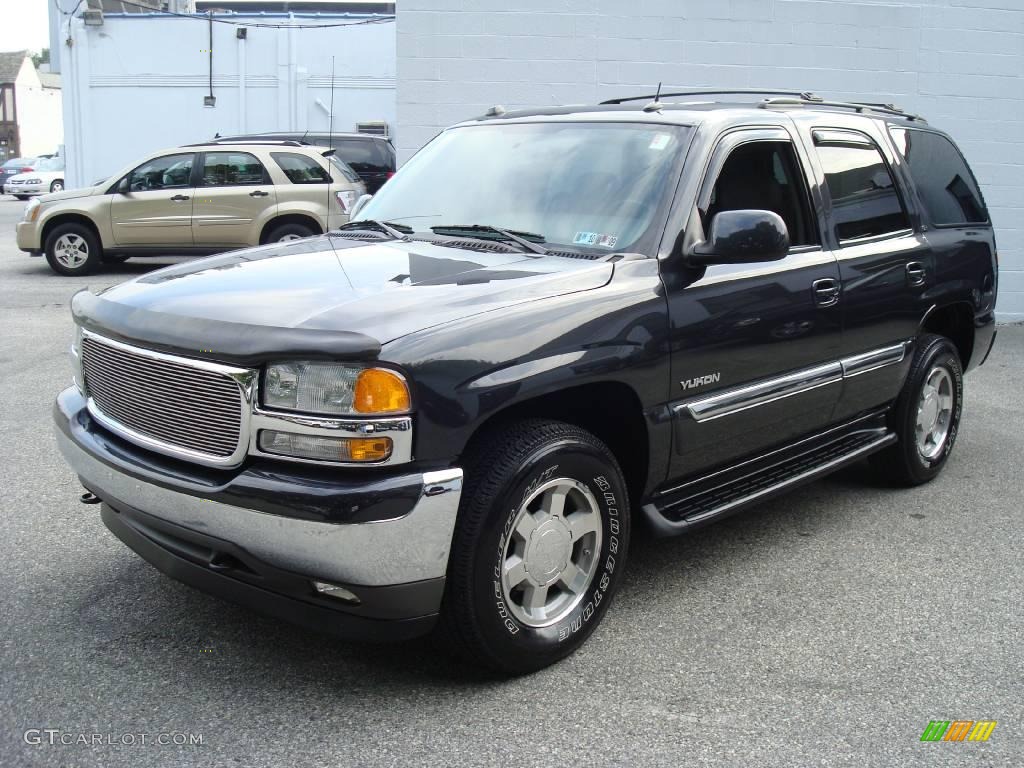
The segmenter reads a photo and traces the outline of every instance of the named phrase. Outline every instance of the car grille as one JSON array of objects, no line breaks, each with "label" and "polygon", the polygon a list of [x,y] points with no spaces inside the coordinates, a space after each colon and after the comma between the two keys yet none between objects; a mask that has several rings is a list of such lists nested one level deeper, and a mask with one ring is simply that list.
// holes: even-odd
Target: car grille
[{"label": "car grille", "polygon": [[186,360],[178,361],[153,357],[104,343],[93,336],[84,336],[81,346],[81,358],[86,391],[101,415],[126,429],[174,448],[200,453],[223,460],[236,453],[242,439],[242,393],[236,381],[225,374],[192,366]]}]

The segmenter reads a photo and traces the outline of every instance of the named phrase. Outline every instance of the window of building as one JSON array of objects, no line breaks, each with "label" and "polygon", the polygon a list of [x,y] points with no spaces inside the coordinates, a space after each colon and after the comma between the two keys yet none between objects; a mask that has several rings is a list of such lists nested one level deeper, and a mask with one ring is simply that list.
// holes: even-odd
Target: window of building
[{"label": "window of building", "polygon": [[791,143],[784,141],[758,141],[743,144],[732,150],[716,181],[705,217],[704,225],[707,230],[714,215],[722,211],[752,209],[774,211],[785,221],[792,246],[819,244],[817,229],[810,211],[805,180]]},{"label": "window of building", "polygon": [[816,131],[814,137],[832,205],[832,211],[837,238],[841,241],[886,235],[909,229],[910,224],[891,173],[879,150],[866,136],[839,131]]},{"label": "window of building", "polygon": [[918,193],[932,223],[939,226],[964,224],[983,223],[988,222],[988,215],[978,186],[964,159],[949,139],[938,133],[914,129],[892,128],[890,132],[899,151],[905,160]]}]

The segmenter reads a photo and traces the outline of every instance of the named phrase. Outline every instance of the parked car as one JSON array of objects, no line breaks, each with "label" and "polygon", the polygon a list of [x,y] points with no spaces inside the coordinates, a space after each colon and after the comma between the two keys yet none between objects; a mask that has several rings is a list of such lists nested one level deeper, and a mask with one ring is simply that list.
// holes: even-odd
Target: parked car
[{"label": "parked car", "polygon": [[644,523],[660,536],[683,534],[864,458],[889,482],[910,486],[934,480],[948,461],[960,427],[965,372],[982,365],[993,347],[998,268],[993,231],[977,181],[950,136],[894,108],[772,93],[759,106],[731,96],[694,92],[598,105],[491,114],[444,131],[417,154],[346,226],[327,235],[173,266],[101,292],[75,294],[74,383],[56,400],[57,443],[114,535],[166,574],[215,594],[318,629],[363,639],[406,638],[431,631],[471,660],[513,674],[538,669],[578,649],[602,619],[625,571],[633,526]]},{"label": "parked car", "polygon": [[64,159],[60,157],[40,158],[35,163],[31,170],[10,176],[3,185],[4,193],[13,195],[20,200],[26,200],[30,197],[50,193],[60,192],[64,190]]},{"label": "parked car", "polygon": [[130,256],[164,254],[206,254],[245,246],[292,240],[314,235],[345,223],[356,200],[365,193],[365,186],[356,173],[327,149],[282,140],[224,145],[194,145],[157,152],[96,186],[37,197],[27,205],[23,219],[17,226],[17,247],[34,255],[45,254],[51,269],[62,275],[88,274],[105,261],[119,261]]},{"label": "parked car", "polygon": [[13,176],[33,170],[40,158],[30,157],[19,157],[6,160],[0,167],[0,191],[2,191],[7,180]]},{"label": "parked car", "polygon": [[393,145],[387,137],[363,133],[293,132],[270,132],[231,137],[216,138],[216,142],[232,142],[242,140],[292,140],[335,149],[339,157],[355,170],[366,184],[368,193],[375,194],[380,188],[396,171],[396,153]]}]

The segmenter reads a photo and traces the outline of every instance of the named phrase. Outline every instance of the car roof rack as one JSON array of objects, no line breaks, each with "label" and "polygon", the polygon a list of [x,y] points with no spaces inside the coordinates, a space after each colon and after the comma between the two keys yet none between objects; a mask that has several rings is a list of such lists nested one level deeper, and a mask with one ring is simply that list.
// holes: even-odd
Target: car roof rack
[{"label": "car roof rack", "polygon": [[740,89],[699,89],[614,98],[600,102],[601,105],[616,105],[634,101],[653,101],[668,97],[716,95],[767,95],[800,97],[809,101],[819,100],[821,98],[808,91],[750,88],[742,88]]},{"label": "car roof rack", "polygon": [[295,140],[260,140],[238,139],[211,139],[213,140],[184,145],[182,146],[193,147],[215,145],[260,145],[283,146],[309,146],[308,143]]},{"label": "car roof rack", "polygon": [[851,109],[859,113],[870,112],[901,117],[911,121],[927,122],[919,115],[909,113],[890,103],[831,101],[809,91],[751,88],[737,89],[700,89],[614,98],[602,101],[600,105],[619,105],[627,102],[640,101],[649,101],[646,110],[661,107],[661,99],[686,96],[731,95],[763,95],[767,97],[756,105],[763,108],[794,106],[824,106],[838,108]]},{"label": "car roof rack", "polygon": [[870,112],[904,118],[910,121],[927,122],[922,116],[907,112],[890,103],[833,101],[821,99],[806,100],[798,98],[783,97],[765,99],[757,106],[764,108],[810,105],[816,107],[822,106],[835,108],[850,109],[858,113]]}]

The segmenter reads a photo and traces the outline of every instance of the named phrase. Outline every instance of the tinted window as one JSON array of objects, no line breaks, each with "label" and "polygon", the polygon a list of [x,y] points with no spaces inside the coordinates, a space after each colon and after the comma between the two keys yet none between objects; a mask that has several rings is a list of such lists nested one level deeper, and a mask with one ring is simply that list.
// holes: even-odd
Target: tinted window
[{"label": "tinted window", "polygon": [[340,171],[343,176],[351,183],[356,183],[361,181],[360,176],[349,166],[335,155],[330,155],[328,160],[331,165]]},{"label": "tinted window", "polygon": [[716,181],[704,223],[706,230],[713,215],[723,211],[751,209],[774,211],[786,224],[792,245],[818,244],[817,231],[809,211],[805,180],[790,142],[751,142],[739,146],[732,150]]},{"label": "tinted window", "polygon": [[254,185],[264,183],[264,168],[258,159],[251,154],[243,152],[209,152],[205,155],[202,179],[202,186],[221,186]]},{"label": "tinted window", "polygon": [[194,154],[177,154],[156,158],[141,165],[131,172],[128,177],[130,191],[140,191],[187,187],[190,185],[190,179],[194,157]]},{"label": "tinted window", "polygon": [[296,184],[312,184],[329,183],[331,180],[327,170],[320,166],[313,158],[297,153],[271,152],[272,156],[291,183]]},{"label": "tinted window", "polygon": [[933,223],[939,225],[988,222],[987,213],[978,187],[964,160],[953,144],[945,136],[927,131],[904,129],[890,129],[895,143],[906,162],[912,178],[923,203]]},{"label": "tinted window", "polygon": [[353,140],[336,140],[334,145],[342,159],[358,173],[371,172],[385,172],[390,170],[383,154],[376,146],[377,142],[371,140],[367,141]]},{"label": "tinted window", "polygon": [[867,142],[866,138],[858,136],[847,142],[840,140],[819,141],[816,133],[817,149],[831,199],[837,238],[844,240],[882,235],[911,228],[892,176],[877,147]]}]

